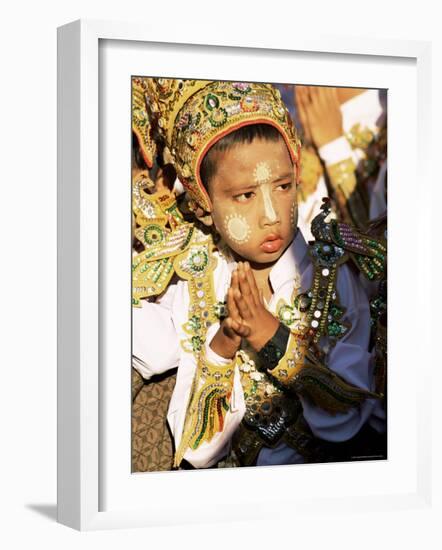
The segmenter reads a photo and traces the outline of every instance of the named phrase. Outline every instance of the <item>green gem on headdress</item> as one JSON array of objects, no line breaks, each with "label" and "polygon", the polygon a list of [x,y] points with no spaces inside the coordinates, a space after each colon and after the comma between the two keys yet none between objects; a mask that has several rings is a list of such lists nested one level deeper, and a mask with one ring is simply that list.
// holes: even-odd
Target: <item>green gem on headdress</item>
[{"label": "green gem on headdress", "polygon": [[220,108],[213,111],[209,119],[210,122],[212,126],[217,127],[224,125],[227,120],[228,116],[227,112],[224,108]]},{"label": "green gem on headdress", "polygon": [[219,106],[219,100],[217,96],[213,94],[208,94],[205,99],[205,108],[211,111],[218,108]]},{"label": "green gem on headdress", "polygon": [[236,82],[231,84],[233,89],[241,94],[246,94],[250,92],[251,90],[251,88],[249,84],[241,82]]}]

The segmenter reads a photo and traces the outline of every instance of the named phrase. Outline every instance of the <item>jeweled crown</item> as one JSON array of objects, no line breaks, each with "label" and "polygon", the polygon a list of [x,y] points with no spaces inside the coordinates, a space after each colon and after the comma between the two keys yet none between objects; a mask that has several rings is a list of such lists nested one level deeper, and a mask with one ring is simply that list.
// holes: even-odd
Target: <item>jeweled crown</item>
[{"label": "jeweled crown", "polygon": [[157,120],[157,124],[171,154],[179,178],[192,200],[208,211],[212,211],[211,202],[200,176],[200,165],[205,155],[211,147],[224,136],[245,125],[261,123],[273,126],[280,132],[285,141],[292,159],[299,173],[300,142],[288,110],[282,100],[279,90],[270,84],[216,81],[166,79],[161,78],[144,78],[144,82],[150,108]]}]

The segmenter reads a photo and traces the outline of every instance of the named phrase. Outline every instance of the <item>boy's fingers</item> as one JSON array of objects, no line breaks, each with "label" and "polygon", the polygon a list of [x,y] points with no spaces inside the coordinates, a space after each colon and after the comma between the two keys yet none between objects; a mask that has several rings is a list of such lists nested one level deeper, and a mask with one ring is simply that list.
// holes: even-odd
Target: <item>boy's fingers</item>
[{"label": "boy's fingers", "polygon": [[251,312],[246,301],[238,290],[237,289],[234,293],[234,299],[236,304],[239,311],[239,314],[242,319],[246,319],[251,317]]},{"label": "boy's fingers", "polygon": [[239,287],[242,298],[245,300],[250,309],[254,307],[254,300],[252,295],[252,291],[249,284],[248,277],[244,268],[242,265],[239,275]]},{"label": "boy's fingers", "polygon": [[249,326],[243,322],[239,322],[241,323],[236,323],[237,327],[237,329],[235,329],[240,336],[244,338],[247,338],[250,334],[251,331],[250,330]]},{"label": "boy's fingers", "polygon": [[232,339],[237,339],[239,340],[241,336],[237,330],[237,328],[241,325],[229,317],[228,317],[224,319],[223,327],[224,325],[224,331],[227,336]]},{"label": "boy's fingers", "polygon": [[227,328],[228,333],[229,331],[229,336],[233,336],[248,337],[250,334],[250,330],[248,326],[231,318],[230,316],[225,319],[225,325]]},{"label": "boy's fingers", "polygon": [[238,332],[239,335],[240,333],[241,337],[246,338],[249,336],[250,336],[251,331],[249,326],[241,322]]},{"label": "boy's fingers", "polygon": [[239,290],[238,279],[238,271],[236,270],[232,272],[231,283],[231,287],[234,291],[235,289]]},{"label": "boy's fingers", "polygon": [[236,303],[233,297],[233,289],[229,287],[227,295],[227,308],[229,317],[233,318],[235,320],[240,321],[241,319]]},{"label": "boy's fingers", "polygon": [[247,277],[253,300],[255,305],[259,305],[260,301],[259,293],[255,278],[252,269],[251,270],[250,265],[247,261],[245,265],[245,270]]},{"label": "boy's fingers", "polygon": [[232,327],[232,319],[228,317],[224,319],[223,324],[223,328],[224,332],[228,337],[232,337],[234,332],[233,328]]}]

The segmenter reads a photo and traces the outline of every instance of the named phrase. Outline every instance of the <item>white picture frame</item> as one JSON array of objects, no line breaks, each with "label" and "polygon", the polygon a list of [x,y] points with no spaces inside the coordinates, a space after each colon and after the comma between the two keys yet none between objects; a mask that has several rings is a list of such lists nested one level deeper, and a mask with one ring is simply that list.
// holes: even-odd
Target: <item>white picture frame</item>
[{"label": "white picture frame", "polygon": [[[121,100],[120,96],[101,98],[103,81],[131,71],[132,47],[152,63],[146,62],[146,76],[158,75],[153,63],[162,48],[173,54],[175,70],[169,65],[164,76],[174,76],[185,68],[184,60],[194,53],[206,58],[215,54],[230,62],[231,79],[239,79],[240,63],[233,63],[247,54],[257,62],[272,59],[260,80],[272,82],[272,70],[278,71],[276,60],[295,57],[324,64],[320,82],[375,87],[382,82],[369,75],[370,60],[395,68],[409,84],[409,122],[416,132],[402,147],[407,148],[407,158],[413,174],[419,161],[419,182],[423,200],[414,209],[419,231],[409,237],[408,245],[416,248],[419,260],[408,269],[409,284],[413,284],[421,315],[431,319],[432,313],[425,289],[431,287],[431,240],[418,238],[430,234],[425,205],[431,201],[427,151],[431,108],[429,92],[431,45],[426,42],[379,40],[339,36],[313,39],[299,34],[264,43],[263,39],[211,42],[209,36],[205,44],[190,43],[184,29],[165,44],[163,33],[135,24],[95,21],[76,21],[58,29],[58,522],[80,530],[89,530],[259,518],[289,518],[294,511],[299,514],[329,509],[344,513],[356,507],[366,512],[431,506],[430,404],[424,387],[430,387],[431,332],[419,329],[412,350],[402,351],[392,344],[390,386],[395,407],[389,409],[389,461],[315,466],[316,487],[311,484],[311,471],[305,466],[201,472],[178,472],[130,475],[130,449],[126,448],[128,417],[115,416],[129,403],[130,384],[124,391],[118,381],[130,378],[130,358],[123,378],[113,378],[112,357],[127,357],[123,349],[110,354],[107,345],[121,345],[112,336],[127,316],[124,299],[130,297],[127,275],[108,277],[109,239],[122,251],[129,241],[115,233],[130,219],[130,209],[124,214],[120,199],[129,200],[128,185],[122,195],[114,194],[103,173],[110,174],[108,167],[100,164],[104,146],[110,155],[119,142],[101,134],[109,102]],[[400,148],[392,146],[392,163],[389,156],[390,257],[394,266],[389,275],[400,273],[405,252],[398,237],[401,227],[399,207],[395,207],[395,177],[402,177],[405,203],[412,204],[412,176],[394,161]],[[389,298],[395,307],[389,319],[389,333],[396,342],[399,332],[407,338],[400,298],[405,283],[398,278]],[[346,82],[325,69],[332,62],[366,64],[367,78],[363,80],[356,70]],[[213,483],[251,486],[250,493],[219,495],[216,502],[207,507],[208,492]],[[122,455],[106,434],[109,422],[124,440]],[[115,306],[117,313],[109,314],[111,289],[122,284],[123,292]],[[360,478],[374,479],[385,476],[385,486],[373,484],[371,489],[358,485]],[[400,363],[409,404],[396,389]],[[413,379],[412,363],[417,354],[429,359],[420,363],[420,377]],[[131,180],[125,164],[116,170],[123,178],[122,189]],[[291,479],[299,490],[287,493],[280,489]],[[220,78],[221,62],[205,78]],[[243,80],[253,77],[250,67],[243,65]],[[400,417],[405,419],[409,435],[403,435]],[[129,143],[130,123],[127,118],[127,135],[121,143]],[[394,124],[395,101],[388,100]],[[112,114],[123,124],[126,112]],[[203,64],[193,71],[202,79]],[[285,504],[272,513],[277,502]],[[115,223],[109,227],[110,212]],[[150,495],[142,505],[142,495]],[[115,397],[116,406],[109,408]],[[174,490],[174,499],[167,498]]]}]

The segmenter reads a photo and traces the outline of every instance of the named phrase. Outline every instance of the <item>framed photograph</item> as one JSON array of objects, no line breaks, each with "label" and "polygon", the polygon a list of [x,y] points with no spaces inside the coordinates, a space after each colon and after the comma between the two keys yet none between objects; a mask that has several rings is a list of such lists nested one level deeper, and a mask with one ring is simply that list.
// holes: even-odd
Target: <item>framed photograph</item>
[{"label": "framed photograph", "polygon": [[[417,164],[420,195],[431,198],[427,172],[429,45],[425,43],[335,38],[305,41],[301,36],[262,49],[259,43],[190,44],[182,36],[169,43],[136,25],[79,20],[59,29],[58,58],[58,284],[58,520],[80,530],[221,521],[275,519],[331,507],[344,513],[356,506],[363,511],[427,506],[431,495],[429,403],[424,390],[429,378],[429,335],[409,311],[410,287],[422,317],[432,315],[425,289],[430,285],[430,247],[424,201],[415,202]],[[419,231],[412,231],[403,210],[413,211]]]}]

